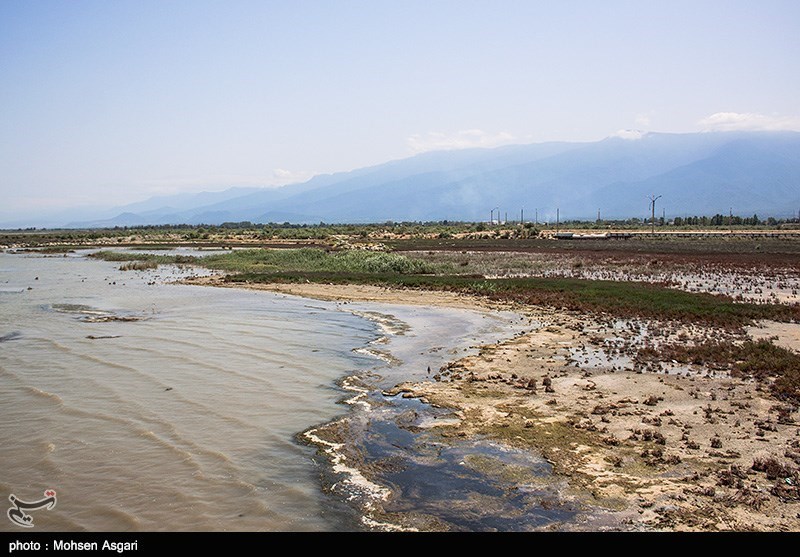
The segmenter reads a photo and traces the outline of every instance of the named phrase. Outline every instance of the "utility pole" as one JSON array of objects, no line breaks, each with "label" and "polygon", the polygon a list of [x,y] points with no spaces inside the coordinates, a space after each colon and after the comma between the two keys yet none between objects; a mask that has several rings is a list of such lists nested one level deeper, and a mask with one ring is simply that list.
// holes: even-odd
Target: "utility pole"
[{"label": "utility pole", "polygon": [[557,208],[557,213],[556,230],[556,234],[560,233],[559,232],[560,211],[560,210],[561,209]]},{"label": "utility pole", "polygon": [[506,224],[508,222],[507,211],[503,214],[505,215],[504,218],[504,223],[502,224]]},{"label": "utility pole", "polygon": [[729,231],[732,235],[733,230],[732,227],[732,206],[729,210]]},{"label": "utility pole", "polygon": [[491,209],[490,214],[490,219],[489,224],[491,225],[493,222],[493,215],[494,209]]},{"label": "utility pole", "polygon": [[[535,211],[535,224],[538,225],[538,208],[536,208]],[[798,217],[800,220],[800,211],[798,211]]]},{"label": "utility pole", "polygon": [[657,196],[657,198],[654,194],[650,196],[651,204],[651,231],[654,235],[655,231],[655,203],[658,199],[662,197],[662,195]]}]

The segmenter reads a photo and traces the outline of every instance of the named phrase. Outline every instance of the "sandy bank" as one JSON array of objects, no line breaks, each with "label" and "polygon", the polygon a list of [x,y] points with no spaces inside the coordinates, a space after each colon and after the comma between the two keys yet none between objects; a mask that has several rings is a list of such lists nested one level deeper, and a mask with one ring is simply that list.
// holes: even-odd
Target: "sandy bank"
[{"label": "sandy bank", "polygon": [[225,282],[221,276],[191,278],[183,283],[188,284],[260,290],[312,298],[326,301],[353,302],[371,302],[393,304],[433,306],[462,309],[491,311],[501,309],[518,309],[509,305],[503,307],[471,296],[450,292],[436,292],[417,290],[404,290],[368,285],[343,285],[308,283],[302,284],[297,283],[287,284],[241,283]]}]

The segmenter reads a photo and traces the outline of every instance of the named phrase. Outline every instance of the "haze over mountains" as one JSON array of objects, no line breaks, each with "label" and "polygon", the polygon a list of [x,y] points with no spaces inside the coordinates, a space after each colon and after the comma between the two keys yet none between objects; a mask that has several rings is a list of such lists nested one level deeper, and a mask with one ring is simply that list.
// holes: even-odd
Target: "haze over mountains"
[{"label": "haze over mountains", "polygon": [[240,221],[309,223],[374,222],[393,221],[488,220],[491,213],[517,221],[523,208],[526,220],[554,220],[558,208],[561,219],[595,219],[598,211],[607,219],[649,216],[649,195],[660,195],[656,211],[671,216],[727,214],[732,208],[734,214],[784,217],[796,215],[800,205],[800,132],[742,132],[671,134],[628,132],[624,137],[612,137],[592,143],[544,143],[493,148],[430,152],[376,166],[312,178],[307,182],[276,188],[233,188],[220,192],[157,197],[113,210],[111,218],[82,216],[60,224],[72,227],[128,226],[158,224],[217,224]]}]

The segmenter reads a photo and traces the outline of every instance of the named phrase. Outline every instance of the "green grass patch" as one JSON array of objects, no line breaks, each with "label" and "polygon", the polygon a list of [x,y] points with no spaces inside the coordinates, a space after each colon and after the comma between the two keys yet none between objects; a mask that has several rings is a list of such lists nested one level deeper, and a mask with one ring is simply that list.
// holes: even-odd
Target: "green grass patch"
[{"label": "green grass patch", "polygon": [[737,303],[728,297],[686,292],[648,283],[603,281],[551,278],[509,278],[489,279],[479,276],[397,274],[387,273],[343,273],[326,271],[304,272],[283,272],[244,273],[227,278],[235,282],[309,282],[343,284],[371,284],[407,288],[454,291],[483,296],[502,301],[511,301],[532,305],[542,305],[584,312],[606,313],[623,318],[650,318],[731,327],[740,327],[761,319],[784,321],[800,321],[800,306]]},{"label": "green grass patch", "polygon": [[141,271],[153,269],[157,268],[159,265],[156,261],[150,260],[146,260],[142,261],[135,261],[127,262],[120,266],[120,271],[128,271],[132,270],[137,271]]},{"label": "green grass patch", "polygon": [[46,254],[59,254],[72,253],[76,250],[76,246],[45,246],[31,251]]},{"label": "green grass patch", "polygon": [[549,305],[581,311],[604,312],[621,317],[642,317],[706,323],[725,326],[740,326],[757,319],[775,319],[788,320],[800,318],[800,307],[735,303],[731,298],[702,293],[691,293],[655,284],[629,281],[607,281],[579,279],[534,278],[530,279],[498,279],[499,287],[516,300],[533,304]]},{"label": "green grass patch", "polygon": [[299,272],[327,273],[386,274],[405,275],[435,273],[439,268],[435,265],[402,255],[391,253],[360,250],[330,251],[313,248],[279,249],[265,250],[261,249],[239,250],[224,254],[206,256],[202,258],[202,264],[213,269],[242,273]]},{"label": "green grass patch", "polygon": [[200,258],[194,256],[178,255],[164,255],[145,253],[119,252],[115,251],[105,250],[89,254],[89,257],[114,262],[147,262],[154,263],[156,266],[160,264],[197,264]]}]

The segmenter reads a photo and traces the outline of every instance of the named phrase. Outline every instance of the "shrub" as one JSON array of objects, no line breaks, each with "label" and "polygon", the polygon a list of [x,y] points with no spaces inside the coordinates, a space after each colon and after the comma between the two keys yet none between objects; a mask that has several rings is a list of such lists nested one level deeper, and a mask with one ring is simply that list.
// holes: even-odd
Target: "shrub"
[{"label": "shrub", "polygon": [[126,271],[134,270],[137,271],[141,271],[158,268],[158,262],[151,260],[146,260],[144,261],[134,261],[126,263],[120,266],[119,270]]}]

